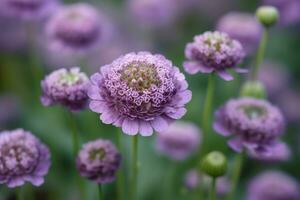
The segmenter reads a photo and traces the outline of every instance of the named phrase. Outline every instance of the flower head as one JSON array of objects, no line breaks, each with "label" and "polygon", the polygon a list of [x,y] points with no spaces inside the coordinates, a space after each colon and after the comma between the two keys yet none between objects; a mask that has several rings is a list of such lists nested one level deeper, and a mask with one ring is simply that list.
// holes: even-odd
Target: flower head
[{"label": "flower head", "polygon": [[234,138],[229,141],[229,146],[237,152],[241,152],[245,148],[250,151],[255,151],[256,153],[268,155],[272,152],[271,149],[279,142],[279,138],[282,134],[285,126],[284,119],[279,109],[268,102],[264,100],[260,100],[252,98],[241,98],[239,99],[234,99],[229,101],[216,112],[214,127],[215,131],[224,136],[228,136],[233,135]]},{"label": "flower head", "polygon": [[296,180],[295,180],[291,177],[281,172],[275,171],[267,171],[254,178],[250,183],[248,189],[248,195],[247,200],[296,200],[300,199],[299,185]]},{"label": "flower head", "polygon": [[12,131],[4,131],[0,133],[0,155],[1,159],[0,166],[0,184],[5,184],[11,188],[23,185],[27,181],[31,183],[36,186],[40,186],[44,181],[44,177],[48,172],[50,165],[50,153],[47,147],[42,143],[34,136],[29,132],[25,131],[22,129],[17,129]]},{"label": "flower head", "polygon": [[226,69],[233,68],[238,72],[247,72],[243,70],[236,67],[237,64],[240,63],[244,56],[243,46],[236,40],[230,38],[228,34],[221,32],[216,31],[214,32],[206,32],[200,35],[194,37],[194,41],[192,43],[188,43],[185,50],[185,55],[187,59],[183,64],[186,71],[190,74],[194,74],[198,72],[204,73],[208,73],[217,72],[219,76],[226,80],[232,80],[233,78],[230,74],[226,72]]},{"label": "flower head", "polygon": [[97,10],[91,6],[85,3],[78,3],[72,5],[63,7],[58,10],[56,14],[52,16],[46,25],[45,32],[48,47],[51,51],[56,52],[60,52],[66,54],[81,54],[93,49],[101,44],[106,36],[105,23],[103,18]]},{"label": "flower head", "polygon": [[116,148],[110,141],[106,140],[98,139],[99,140],[92,141],[84,145],[78,155],[77,160],[77,168],[81,176],[85,177],[100,184],[109,183],[115,180],[116,171],[119,169],[121,162],[121,156]]},{"label": "flower head", "polygon": [[34,20],[41,19],[50,15],[52,11],[56,8],[58,4],[56,0],[1,0],[0,3],[0,13],[6,17],[17,18],[24,20]]},{"label": "flower head", "polygon": [[47,76],[45,78],[41,83],[42,91],[43,93],[41,97],[41,101],[44,106],[50,106],[56,104],[60,104],[69,108],[74,111],[83,109],[87,105],[88,99],[87,92],[89,84],[89,80],[85,73],[81,72],[78,67],[74,67],[69,70],[64,68],[57,70],[53,72]]},{"label": "flower head", "polygon": [[201,139],[201,133],[199,129],[194,124],[183,122],[176,122],[169,126],[169,128],[162,132],[158,133],[157,138],[157,148],[159,152],[175,160],[183,160],[185,159],[197,150],[198,147]]},{"label": "flower head", "polygon": [[161,55],[154,55],[148,52],[141,52],[137,53],[130,53],[117,59],[113,63],[101,67],[99,72],[94,74],[91,78],[92,85],[89,90],[88,94],[91,99],[90,108],[93,111],[101,114],[100,120],[107,124],[112,124],[118,127],[122,127],[123,132],[130,135],[135,135],[139,132],[142,136],[149,136],[153,134],[153,129],[160,132],[166,129],[170,122],[180,118],[186,113],[185,104],[191,100],[191,91],[187,90],[188,85],[183,74],[179,72],[178,68],[173,66],[171,62]]},{"label": "flower head", "polygon": [[217,25],[218,30],[226,33],[234,39],[238,40],[242,45],[246,52],[250,54],[254,52],[257,47],[260,40],[262,29],[261,25],[259,24],[253,15],[246,13],[232,12],[228,14],[227,14],[220,19]]}]

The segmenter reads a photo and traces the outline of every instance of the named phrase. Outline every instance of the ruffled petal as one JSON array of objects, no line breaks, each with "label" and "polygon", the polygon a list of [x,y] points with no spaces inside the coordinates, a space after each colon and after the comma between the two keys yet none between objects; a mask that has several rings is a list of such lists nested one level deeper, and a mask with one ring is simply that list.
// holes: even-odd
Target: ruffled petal
[{"label": "ruffled petal", "polygon": [[231,135],[231,132],[224,126],[223,125],[223,124],[217,121],[213,124],[213,129],[219,134],[226,137]]},{"label": "ruffled petal", "polygon": [[152,121],[151,122],[151,126],[156,130],[154,131],[160,132],[166,130],[168,128],[168,124],[167,121],[162,118],[162,117],[159,116],[157,117]]},{"label": "ruffled petal", "polygon": [[89,104],[89,108],[94,112],[98,113],[102,113],[108,109],[106,103],[102,101],[96,101],[92,100]]},{"label": "ruffled petal", "polygon": [[96,73],[92,75],[90,79],[92,83],[95,83],[93,84],[98,85],[99,82],[102,78],[101,74],[97,73]]},{"label": "ruffled petal", "polygon": [[90,86],[88,90],[88,93],[87,93],[90,99],[91,98],[93,100],[103,100],[103,99],[100,94],[99,92],[99,88],[97,86],[91,85]]},{"label": "ruffled petal", "polygon": [[175,112],[173,112],[167,113],[167,117],[168,115],[169,117],[174,119],[178,119],[182,118],[185,114],[187,110],[184,108],[179,108],[178,110],[177,108]]},{"label": "ruffled petal", "polygon": [[124,119],[122,126],[122,131],[126,134],[131,135],[135,135],[137,134],[139,129],[139,125],[137,121],[128,119],[126,119],[128,118]]},{"label": "ruffled petal", "polygon": [[223,79],[227,81],[229,81],[233,80],[233,76],[224,70],[218,70],[217,72],[219,76]]},{"label": "ruffled petal", "polygon": [[153,130],[150,124],[150,122],[142,121],[140,121],[139,124],[139,131],[142,136],[151,136],[153,134]]},{"label": "ruffled petal", "polygon": [[112,111],[110,112],[105,112],[101,114],[100,119],[101,119],[103,123],[108,124],[110,124],[114,122],[118,119],[119,116],[116,112]]},{"label": "ruffled petal", "polygon": [[241,139],[237,137],[238,138],[234,138],[228,141],[228,145],[235,151],[241,153],[243,149],[243,144]]}]

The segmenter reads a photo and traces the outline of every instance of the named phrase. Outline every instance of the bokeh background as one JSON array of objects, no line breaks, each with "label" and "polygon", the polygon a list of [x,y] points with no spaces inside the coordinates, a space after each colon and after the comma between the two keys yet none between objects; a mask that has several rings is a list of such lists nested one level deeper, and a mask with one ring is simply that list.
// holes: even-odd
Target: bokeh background
[{"label": "bokeh background", "polygon": [[[79,194],[75,179],[76,173],[72,151],[69,124],[66,118],[64,109],[59,106],[48,108],[42,106],[38,99],[40,88],[38,81],[56,68],[78,66],[89,75],[97,71],[99,67],[128,52],[144,50],[163,54],[183,71],[182,64],[184,60],[184,50],[186,43],[192,41],[193,36],[209,30],[215,30],[217,23],[221,17],[233,11],[250,13],[254,15],[256,8],[265,2],[254,0],[171,0],[147,0],[155,2],[156,7],[146,8],[140,7],[137,12],[132,6],[146,0],[87,0],[82,2],[93,5],[101,14],[105,23],[106,37],[102,44],[94,51],[81,55],[61,55],[61,51],[49,52],[47,48],[49,44],[45,38],[45,25],[51,16],[56,14],[56,8],[47,16],[41,20],[26,20],[0,15],[0,130],[13,129],[21,127],[31,131],[50,147],[52,155],[52,166],[44,184],[39,189],[27,184],[25,188],[25,199],[52,200],[74,200],[79,199]],[[288,124],[284,138],[291,149],[292,155],[289,161],[268,164],[250,159],[246,159],[238,190],[238,200],[246,199],[248,181],[255,175],[266,170],[275,169],[286,172],[300,181],[300,137],[299,133],[300,111],[300,90],[299,86],[300,66],[300,18],[287,23],[281,21],[272,29],[266,52],[266,61],[262,69],[262,79],[266,78],[266,82],[270,101],[280,106],[286,116]],[[182,162],[175,162],[159,154],[155,148],[155,134],[151,137],[140,137],[139,150],[140,169],[139,178],[139,199],[145,200],[162,199],[166,192],[171,193],[173,199],[196,199],[196,193],[188,190],[184,187],[184,176],[187,171],[198,166],[199,159],[195,155]],[[116,135],[121,133],[117,128],[101,123],[97,115],[88,110],[75,114],[80,133],[80,138],[82,143],[98,138],[107,138],[116,141]],[[202,74],[186,76],[193,94],[192,100],[187,107],[188,111],[183,120],[192,122],[200,126],[203,105],[207,83],[207,76]],[[241,83],[246,79],[248,75],[235,75],[235,81],[225,82],[218,78],[216,92],[213,104],[215,109],[229,99],[238,96]],[[219,150],[225,153],[230,162],[236,154],[227,147],[225,139],[214,133],[210,138],[210,150]],[[130,147],[130,137],[122,134],[122,142],[123,168],[128,172]],[[11,190],[0,184],[0,200],[15,199],[15,190]],[[116,183],[104,185],[106,199],[116,200]],[[95,184],[85,181],[87,192],[87,199],[97,199],[97,189]],[[253,54],[248,56],[241,66],[249,68],[253,65]],[[59,2],[60,6],[81,2],[67,0]],[[34,27],[29,34],[28,26]],[[300,14],[300,5],[298,10]]]}]

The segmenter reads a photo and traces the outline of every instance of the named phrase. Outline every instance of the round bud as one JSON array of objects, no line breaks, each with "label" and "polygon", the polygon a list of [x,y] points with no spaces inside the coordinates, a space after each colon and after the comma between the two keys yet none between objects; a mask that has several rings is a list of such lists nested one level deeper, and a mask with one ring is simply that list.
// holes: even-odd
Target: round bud
[{"label": "round bud", "polygon": [[248,81],[244,83],[241,89],[241,96],[249,97],[253,97],[259,99],[265,99],[267,95],[266,90],[263,84],[259,81]]},{"label": "round bud", "polygon": [[227,160],[223,153],[222,153],[218,151],[214,151],[212,152],[211,152],[204,157],[201,164],[201,168],[203,172],[212,177],[215,178],[222,176],[226,173],[227,169]]},{"label": "round bud", "polygon": [[277,9],[278,8],[276,8],[272,6],[262,6],[258,8],[256,12],[256,15],[261,24],[262,24],[266,27],[269,27],[273,25],[277,22],[279,17],[279,13]]}]

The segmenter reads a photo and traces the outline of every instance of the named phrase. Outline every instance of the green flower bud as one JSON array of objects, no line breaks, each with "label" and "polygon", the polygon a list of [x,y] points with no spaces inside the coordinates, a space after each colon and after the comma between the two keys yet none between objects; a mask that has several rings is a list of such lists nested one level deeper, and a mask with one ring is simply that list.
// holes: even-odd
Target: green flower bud
[{"label": "green flower bud", "polygon": [[222,153],[218,151],[214,151],[212,152],[211,152],[204,157],[201,164],[201,168],[203,172],[212,177],[215,178],[222,176],[226,173],[227,169],[227,160],[223,153]]},{"label": "green flower bud", "polygon": [[252,97],[260,99],[265,99],[267,95],[267,94],[266,90],[263,84],[259,81],[246,81],[248,82],[244,83],[241,89],[241,96]]},{"label": "green flower bud", "polygon": [[258,8],[256,12],[256,15],[261,24],[262,24],[266,27],[269,27],[273,25],[278,21],[279,17],[279,13],[277,9],[278,8],[276,8],[272,6],[262,6]]}]

